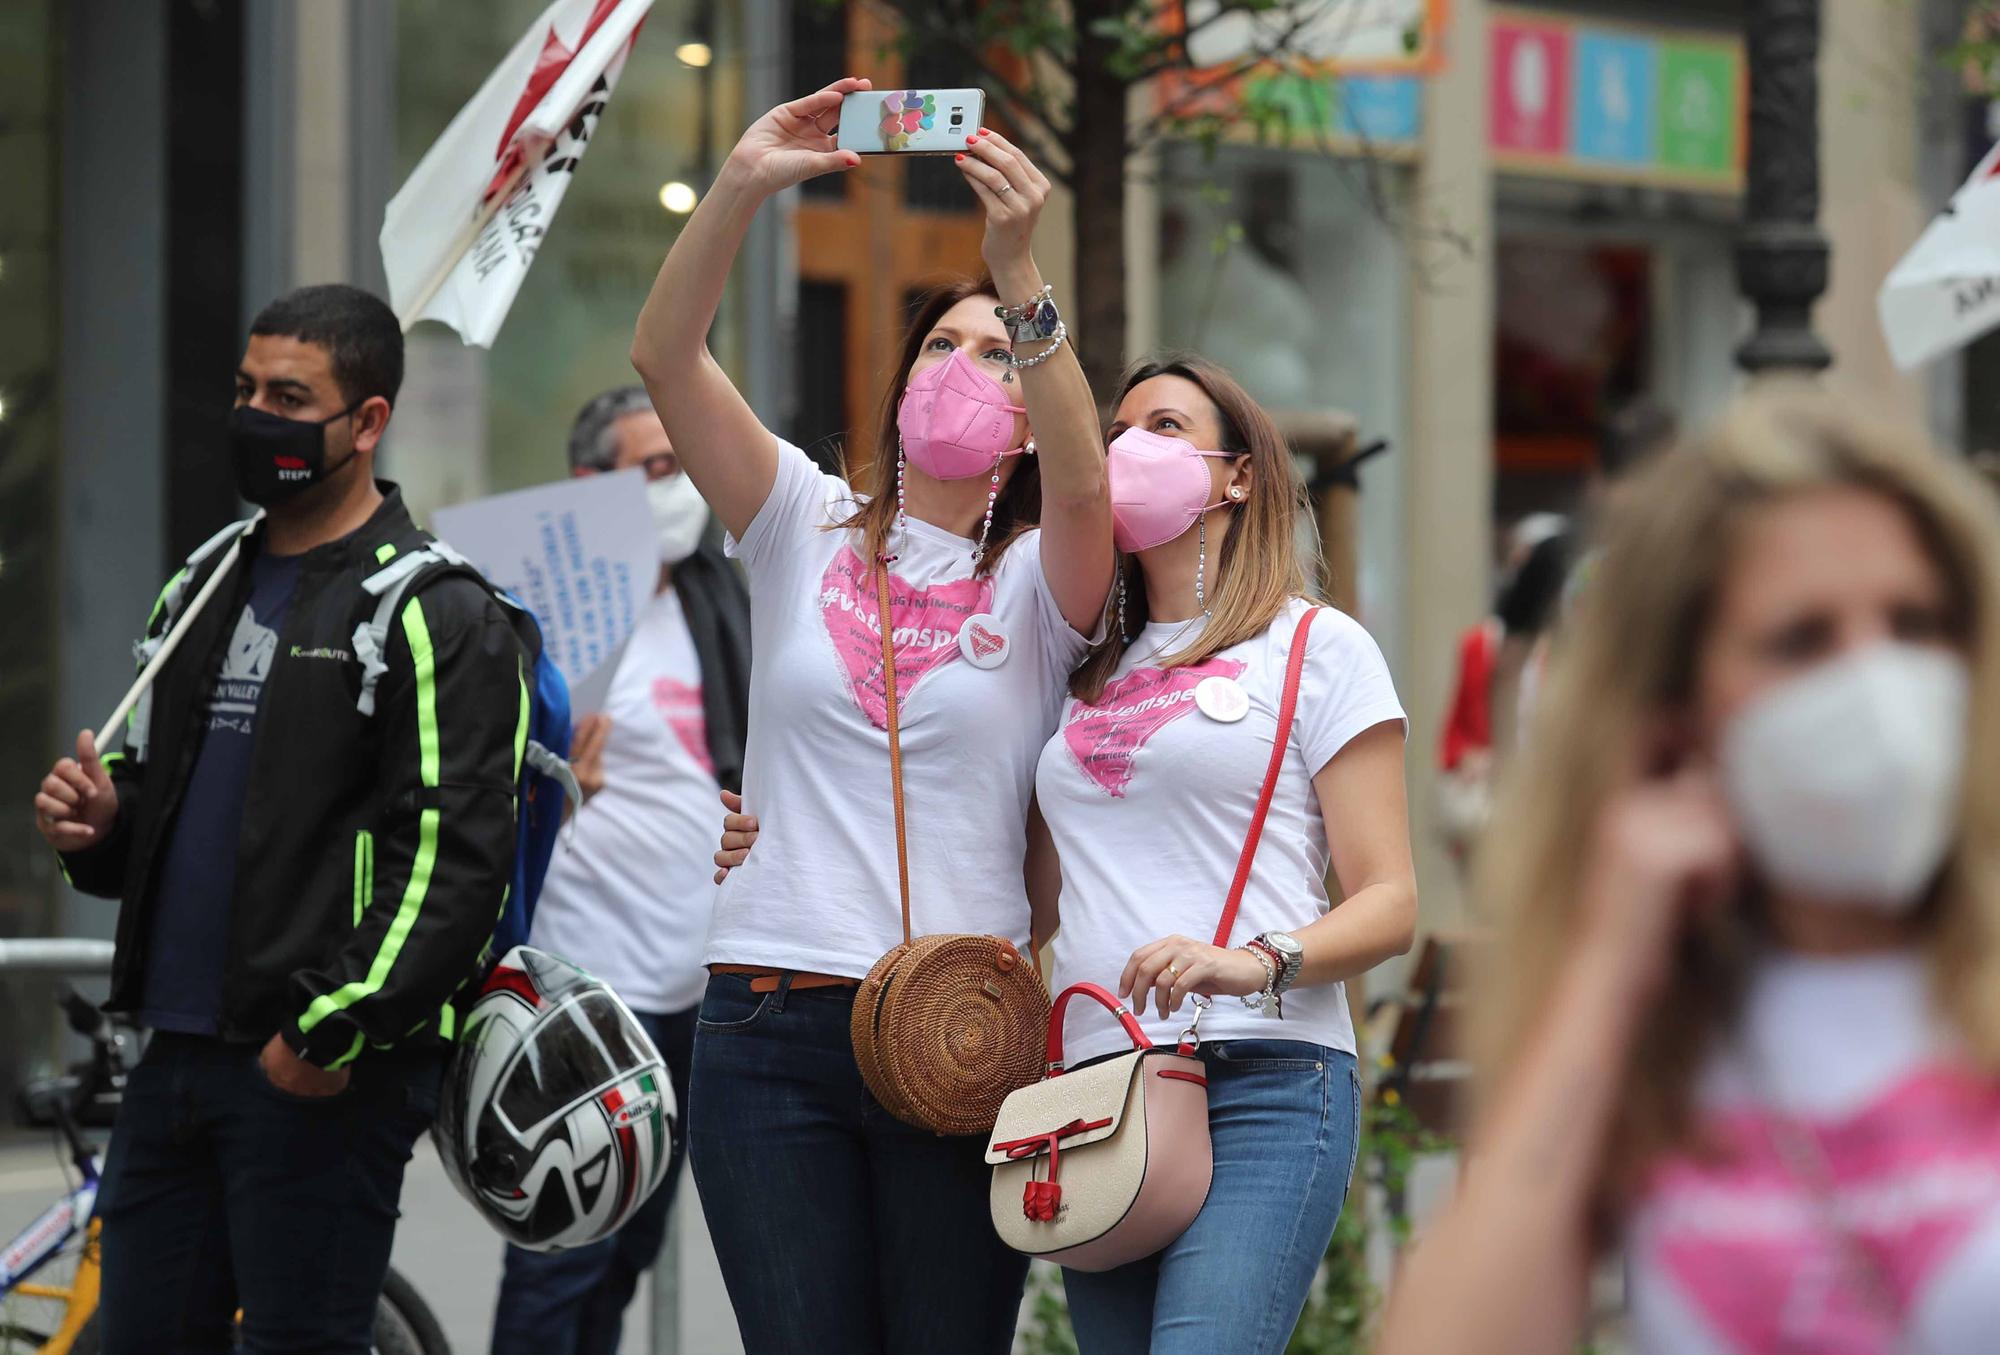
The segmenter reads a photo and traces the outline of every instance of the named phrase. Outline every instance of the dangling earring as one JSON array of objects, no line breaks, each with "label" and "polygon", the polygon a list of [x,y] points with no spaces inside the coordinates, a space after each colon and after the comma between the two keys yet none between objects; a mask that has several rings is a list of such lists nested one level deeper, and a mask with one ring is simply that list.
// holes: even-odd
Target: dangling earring
[{"label": "dangling earring", "polygon": [[1205,580],[1206,543],[1205,522],[1206,518],[1205,512],[1198,519],[1198,534],[1199,550],[1197,575],[1195,586],[1198,608],[1205,616],[1210,615],[1205,600],[1204,584]]},{"label": "dangling earring", "polygon": [[1131,638],[1127,630],[1126,611],[1127,577],[1125,568],[1121,565],[1118,578],[1117,607],[1117,624],[1118,634],[1121,644],[1129,644]]}]

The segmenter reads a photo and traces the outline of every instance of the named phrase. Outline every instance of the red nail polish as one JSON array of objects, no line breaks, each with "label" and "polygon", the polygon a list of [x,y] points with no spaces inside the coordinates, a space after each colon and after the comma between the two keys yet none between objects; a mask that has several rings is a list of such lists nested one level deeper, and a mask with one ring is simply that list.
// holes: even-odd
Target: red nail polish
[{"label": "red nail polish", "polygon": [[987,136],[991,135],[991,130],[983,127],[979,131],[979,135],[983,136]]},{"label": "red nail polish", "polygon": [[977,137],[969,135],[966,139],[967,143],[969,146],[977,144]]},{"label": "red nail polish", "polygon": [[964,162],[965,156],[961,153],[956,155],[955,156],[955,162]]}]

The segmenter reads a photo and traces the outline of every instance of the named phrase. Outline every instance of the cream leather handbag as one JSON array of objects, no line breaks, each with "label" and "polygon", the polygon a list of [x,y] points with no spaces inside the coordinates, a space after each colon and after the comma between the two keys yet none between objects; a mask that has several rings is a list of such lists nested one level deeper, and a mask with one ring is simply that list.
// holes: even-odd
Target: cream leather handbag
[{"label": "cream leather handbag", "polygon": [[[996,1231],[1009,1247],[1077,1270],[1109,1270],[1159,1251],[1188,1227],[1207,1199],[1212,1169],[1205,1070],[1190,1040],[1171,1050],[1154,1047],[1133,1015],[1102,987],[1085,982],[1065,990],[1054,1003],[1048,1035],[1048,1078],[1006,1098],[985,1156],[994,1169],[989,1203]],[[1063,1018],[1070,1000],[1081,993],[1113,1011],[1133,1041],[1133,1051],[1065,1073],[1062,1050]],[[1074,1165],[1066,1181],[1062,1174],[1065,1157]]]},{"label": "cream leather handbag", "polygon": [[[1137,1019],[1109,992],[1092,982],[1066,988],[1053,1005],[1047,1037],[1047,1077],[1006,1096],[988,1143],[986,1161],[994,1168],[988,1200],[999,1238],[1017,1251],[1081,1271],[1105,1271],[1148,1256],[1174,1242],[1205,1204],[1213,1174],[1205,1066],[1195,1055],[1200,1010],[1174,1050],[1154,1048]],[[1304,612],[1293,636],[1270,762],[1213,943],[1227,947],[1289,743],[1310,628],[1318,608]],[[1080,993],[1114,1012],[1133,1042],[1133,1050],[1067,1073],[1063,1056],[1063,1025],[1068,1003]],[[1065,1156],[1072,1166],[1067,1179],[1061,1174]]]}]

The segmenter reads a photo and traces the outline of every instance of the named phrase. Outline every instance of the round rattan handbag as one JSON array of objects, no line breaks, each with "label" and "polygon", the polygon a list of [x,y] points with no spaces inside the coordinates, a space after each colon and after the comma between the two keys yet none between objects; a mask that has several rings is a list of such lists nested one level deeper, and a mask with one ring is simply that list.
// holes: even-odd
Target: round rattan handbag
[{"label": "round rattan handbag", "polygon": [[1049,1023],[1050,1003],[1036,964],[1005,938],[976,934],[913,935],[897,693],[887,566],[878,562],[876,573],[879,626],[882,642],[903,941],[877,961],[860,985],[853,1008],[851,1038],[864,1083],[884,1108],[905,1122],[944,1135],[982,1134],[991,1130],[1002,1102],[1014,1091],[1039,1080],[1044,1072],[1039,1053]]}]

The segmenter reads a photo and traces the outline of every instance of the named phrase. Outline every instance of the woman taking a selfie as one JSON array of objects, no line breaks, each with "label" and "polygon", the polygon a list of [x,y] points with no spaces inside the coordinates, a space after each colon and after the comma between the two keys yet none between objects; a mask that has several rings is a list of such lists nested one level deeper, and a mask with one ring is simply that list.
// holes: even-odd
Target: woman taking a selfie
[{"label": "woman taking a selfie", "polygon": [[1554,656],[1540,717],[1494,820],[1484,897],[1501,917],[1476,1030],[1487,1046],[1488,1091],[1460,1192],[1402,1272],[1380,1348],[1387,1355],[1567,1355],[1583,1333],[1591,1268],[1612,1244],[1625,1246],[1635,1347],[1651,1355],[1987,1351],[2000,1322],[2000,935],[2000,781],[1990,754],[2000,714],[2000,522],[1984,489],[1934,452],[1829,407],[1816,391],[1751,397],[1704,439],[1659,459],[1619,493],[1596,574]]},{"label": "woman taking a selfie", "polygon": [[[1026,1267],[991,1235],[981,1141],[932,1134],[891,1117],[864,1087],[848,1033],[857,983],[902,937],[877,570],[887,570],[917,932],[990,934],[1027,947],[1030,921],[1021,868],[1033,767],[1071,671],[1102,613],[1113,571],[1108,502],[1092,397],[1061,326],[1017,318],[1046,293],[1028,244],[1048,183],[1004,138],[971,126],[958,164],[987,217],[984,253],[992,283],[933,292],[919,307],[885,398],[869,483],[850,487],[762,426],[705,346],[730,268],[754,213],[769,196],[817,174],[853,169],[860,157],[834,144],[843,95],[867,93],[868,81],[849,78],[770,112],[747,131],[669,253],[639,320],[632,354],[685,470],[726,527],[752,587],[754,655],[743,800],[775,826],[719,895],[706,958],[714,972],[701,1009],[692,1074],[689,1134],[694,1173],[745,1343],[751,1351],[1007,1351]],[[995,312],[1014,305],[1014,331]]]}]

